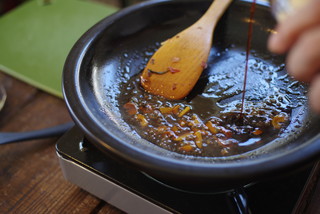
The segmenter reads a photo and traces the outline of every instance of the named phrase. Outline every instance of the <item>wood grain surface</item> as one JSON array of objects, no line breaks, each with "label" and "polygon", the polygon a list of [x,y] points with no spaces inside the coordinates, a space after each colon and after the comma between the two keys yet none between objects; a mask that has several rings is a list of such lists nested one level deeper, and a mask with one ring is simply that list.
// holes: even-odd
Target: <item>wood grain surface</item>
[{"label": "wood grain surface", "polygon": [[[52,138],[9,144],[0,146],[0,213],[97,213],[122,213],[122,212],[101,200],[65,180],[60,169],[55,150],[55,143],[58,138]],[[0,132],[13,132],[26,131],[49,127],[67,122],[71,120],[66,107],[64,101],[8,76],[0,72],[0,84],[4,85],[8,95],[7,101],[4,108],[0,113]]]}]

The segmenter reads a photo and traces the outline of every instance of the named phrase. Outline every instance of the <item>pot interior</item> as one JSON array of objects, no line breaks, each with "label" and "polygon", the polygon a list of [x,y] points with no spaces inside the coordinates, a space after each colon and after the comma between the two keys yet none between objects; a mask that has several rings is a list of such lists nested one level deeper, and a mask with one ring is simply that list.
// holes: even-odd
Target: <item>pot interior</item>
[{"label": "pot interior", "polygon": [[[205,157],[187,156],[166,150],[151,143],[147,140],[140,137],[134,129],[128,125],[123,116],[122,110],[124,92],[123,87],[131,77],[139,74],[161,42],[174,35],[193,23],[205,12],[211,2],[205,1],[160,1],[156,3],[144,3],[122,11],[107,19],[102,21],[87,32],[77,44],[74,51],[77,58],[74,73],[68,71],[66,65],[64,88],[66,100],[73,116],[80,127],[84,129],[89,136],[101,146],[127,159],[132,159],[134,163],[150,160],[150,164],[159,164],[159,160],[169,161],[169,163],[181,163],[188,166],[206,166],[215,167],[211,163],[219,163],[225,165],[231,164],[235,165],[243,162],[257,163],[271,158],[284,156],[314,143],[314,139],[318,139],[319,127],[319,120],[308,110],[307,101],[305,94],[307,86],[303,86],[286,75],[284,64],[285,56],[277,56],[268,52],[266,42],[276,23],[271,14],[267,5],[258,1],[254,18],[250,65],[261,70],[261,75],[249,77],[247,87],[249,99],[253,102],[263,102],[270,93],[277,93],[274,89],[275,85],[270,84],[268,72],[279,70],[272,73],[275,83],[288,78],[293,95],[288,106],[293,109],[290,113],[291,121],[286,130],[276,139],[263,146],[248,152],[227,157]],[[195,88],[184,102],[189,102],[200,97],[204,100],[202,108],[206,108],[206,104],[214,95],[209,89],[215,90],[215,86],[211,84],[210,79],[217,77],[221,78],[218,82],[226,85],[236,91],[241,89],[244,75],[240,73],[244,65],[248,28],[248,22],[251,4],[246,1],[235,1],[219,22],[214,34],[213,44],[208,63],[208,67],[204,72]],[[220,106],[224,106],[241,99],[239,93],[218,101]],[[235,77],[230,81],[223,78],[224,74]],[[74,81],[71,86],[70,79]]]}]

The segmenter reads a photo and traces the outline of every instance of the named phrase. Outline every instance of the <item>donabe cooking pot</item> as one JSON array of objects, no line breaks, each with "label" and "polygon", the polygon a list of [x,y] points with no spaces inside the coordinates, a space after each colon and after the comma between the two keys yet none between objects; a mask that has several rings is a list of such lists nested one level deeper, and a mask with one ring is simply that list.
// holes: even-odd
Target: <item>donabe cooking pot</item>
[{"label": "donabe cooking pot", "polygon": [[[66,61],[63,74],[63,87],[64,97],[70,112],[75,122],[83,131],[88,139],[97,147],[109,155],[137,169],[163,183],[183,190],[202,191],[221,191],[289,172],[306,165],[320,156],[319,122],[318,118],[309,112],[306,104],[292,111],[292,121],[298,120],[303,125],[291,132],[281,141],[275,141],[253,151],[229,157],[198,157],[182,155],[165,150],[139,137],[122,118],[118,101],[120,84],[141,71],[157,45],[163,41],[179,32],[197,20],[206,10],[210,6],[211,1],[162,0],[160,1],[148,1],[126,8],[115,14],[102,20],[86,32],[77,42],[72,49]],[[245,53],[251,2],[238,0],[233,2],[218,24],[215,32],[212,52],[216,52],[232,45],[241,48]],[[252,50],[263,54],[269,52],[266,48],[266,41],[275,24],[267,4],[257,1],[253,29]],[[272,62],[276,64],[283,64],[284,58],[273,55]],[[201,93],[202,81],[192,93]],[[207,79],[205,71],[201,80]],[[212,53],[211,58],[216,57]]]}]

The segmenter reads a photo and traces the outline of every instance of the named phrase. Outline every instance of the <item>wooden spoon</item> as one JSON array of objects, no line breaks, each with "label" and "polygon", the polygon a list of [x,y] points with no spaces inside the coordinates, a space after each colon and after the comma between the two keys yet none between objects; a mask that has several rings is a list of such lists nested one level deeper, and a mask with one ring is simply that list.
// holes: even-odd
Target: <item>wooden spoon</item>
[{"label": "wooden spoon", "polygon": [[203,70],[206,66],[207,59],[211,49],[213,33],[215,27],[218,21],[233,0],[214,0],[210,7],[206,12],[196,23],[169,39],[164,42],[160,48],[156,51],[147,64],[141,76],[141,84],[147,91],[153,94],[158,95],[171,99],[181,99],[188,95],[198,80]]}]

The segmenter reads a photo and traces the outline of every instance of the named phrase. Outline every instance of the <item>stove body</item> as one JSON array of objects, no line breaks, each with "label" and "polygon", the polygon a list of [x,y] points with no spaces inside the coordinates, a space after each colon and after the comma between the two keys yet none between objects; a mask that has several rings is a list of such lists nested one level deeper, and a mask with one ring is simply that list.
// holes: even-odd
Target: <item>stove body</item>
[{"label": "stove body", "polygon": [[124,165],[107,156],[92,145],[85,137],[79,128],[75,127],[60,138],[56,145],[57,153],[64,176],[67,180],[103,200],[111,204],[127,213],[151,213],[155,214],[176,213],[188,213],[243,214],[241,213],[264,214],[277,213],[281,214],[292,213],[296,206],[307,180],[310,175],[312,166],[309,166],[304,169],[289,175],[284,175],[278,178],[236,189],[227,193],[221,193],[205,194],[185,192],[165,186],[141,172]]}]

